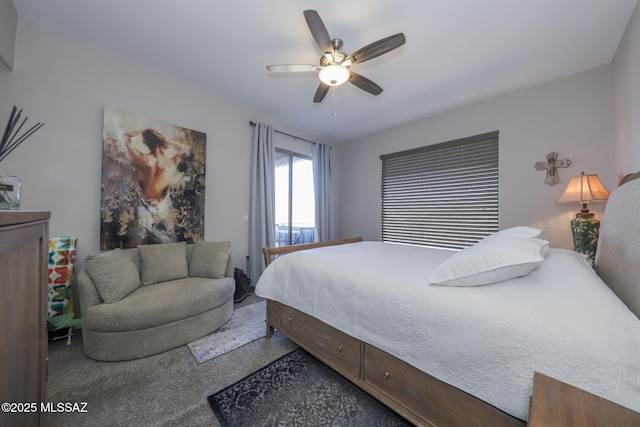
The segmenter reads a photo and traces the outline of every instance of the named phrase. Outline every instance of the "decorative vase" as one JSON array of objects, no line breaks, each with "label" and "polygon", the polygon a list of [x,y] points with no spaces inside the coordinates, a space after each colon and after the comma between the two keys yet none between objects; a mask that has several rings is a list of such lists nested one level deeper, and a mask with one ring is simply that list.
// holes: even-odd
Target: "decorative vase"
[{"label": "decorative vase", "polygon": [[22,179],[19,177],[0,174],[0,209],[7,210],[20,210],[20,197],[21,183]]},{"label": "decorative vase", "polygon": [[600,221],[595,218],[594,214],[589,212],[585,213],[581,212],[576,214],[575,218],[571,220],[571,225],[574,243],[574,249],[575,251],[586,255],[592,264],[595,262],[595,257],[599,235]]}]

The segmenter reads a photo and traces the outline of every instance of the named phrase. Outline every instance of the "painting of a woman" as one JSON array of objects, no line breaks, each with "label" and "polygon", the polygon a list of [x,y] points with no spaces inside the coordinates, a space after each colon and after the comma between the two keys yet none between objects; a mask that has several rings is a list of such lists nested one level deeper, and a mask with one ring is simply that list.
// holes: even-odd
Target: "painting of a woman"
[{"label": "painting of a woman", "polygon": [[116,110],[105,108],[103,145],[102,197],[101,220],[101,249],[134,247],[140,244],[167,243],[178,241],[192,242],[202,240],[204,235],[204,185],[206,134],[133,115]]}]

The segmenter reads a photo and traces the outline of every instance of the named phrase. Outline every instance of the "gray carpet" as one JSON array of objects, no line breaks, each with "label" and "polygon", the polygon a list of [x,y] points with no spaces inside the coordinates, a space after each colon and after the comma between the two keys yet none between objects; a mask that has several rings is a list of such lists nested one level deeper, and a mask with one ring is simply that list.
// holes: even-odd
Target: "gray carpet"
[{"label": "gray carpet", "polygon": [[223,427],[289,426],[293,427],[304,426],[320,427],[325,426],[374,427],[407,427],[411,424],[302,349],[297,349],[240,381],[209,397],[209,404]]},{"label": "gray carpet", "polygon": [[[49,376],[47,386],[47,402],[87,402],[87,413],[50,413],[47,417],[49,427],[64,426],[220,426],[207,403],[207,396],[235,383],[298,347],[277,332],[270,340],[261,338],[228,353],[201,364],[197,363],[186,345],[151,357],[126,362],[98,362],[83,356],[81,332],[76,332],[73,337],[71,346],[67,346],[65,340],[49,342]],[[259,298],[254,295],[236,306],[243,306],[258,302]]]}]

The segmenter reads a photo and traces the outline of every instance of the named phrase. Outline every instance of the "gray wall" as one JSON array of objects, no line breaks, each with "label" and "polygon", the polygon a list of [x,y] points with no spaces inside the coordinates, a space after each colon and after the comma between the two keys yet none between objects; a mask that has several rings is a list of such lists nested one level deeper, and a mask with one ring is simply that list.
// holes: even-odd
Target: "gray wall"
[{"label": "gray wall", "polygon": [[640,171],[640,7],[636,6],[613,60],[613,116],[614,136],[613,159],[613,172],[617,180],[629,173]]},{"label": "gray wall", "polygon": [[14,66],[14,59],[16,34],[18,15],[12,0],[0,0],[0,62],[5,69],[12,70]]},{"label": "gray wall", "polygon": [[[577,176],[582,172],[598,174],[607,188],[612,189],[611,166],[612,133],[611,112],[611,65],[606,65],[564,78],[425,119],[338,146],[340,179],[338,187],[338,236],[361,235],[366,239],[379,240],[379,155],[498,130],[500,134],[499,220],[501,228],[519,225],[537,226],[547,230],[546,238],[556,247],[573,248],[569,222],[579,210],[579,205],[556,204],[571,176]],[[554,186],[544,184],[545,172],[535,170],[533,166],[537,161],[545,161],[545,155],[553,151],[558,152],[561,158],[569,158],[573,163],[568,169],[558,169],[562,183]],[[604,204],[592,204],[591,209],[600,219]]]},{"label": "gray wall", "polygon": [[[102,110],[105,105],[207,133],[207,183],[205,239],[232,241],[234,253],[242,264],[247,251],[248,225],[242,219],[248,211],[249,166],[251,132],[248,120],[267,122],[282,130],[316,141],[315,136],[290,128],[268,116],[204,92],[185,82],[96,48],[66,38],[36,24],[19,19],[14,72],[0,68],[0,123],[4,125],[13,103],[24,109],[32,120],[47,124],[0,165],[0,173],[23,176],[23,209],[52,210],[51,235],[75,235],[79,237],[80,258],[98,251]],[[637,77],[640,65],[636,47],[640,38],[640,16],[636,9],[612,65],[608,65],[425,119],[363,139],[334,146],[333,154],[339,236],[361,235],[374,240],[379,238],[379,155],[499,129],[501,138],[500,227],[527,224],[545,227],[554,246],[571,247],[569,221],[579,207],[555,204],[570,176],[585,172],[598,173],[610,191],[621,174],[640,169],[640,126],[635,118],[640,112],[640,98]],[[573,161],[571,168],[559,170],[563,183],[554,187],[543,184],[544,173],[533,170],[533,165],[552,150]],[[283,145],[299,144],[299,151],[308,151],[307,143],[281,139]],[[600,217],[604,204],[594,204],[591,209]]]},{"label": "gray wall", "polygon": [[[107,106],[207,133],[205,240],[230,240],[240,268],[244,269],[248,243],[248,224],[243,219],[249,208],[249,166],[252,132],[249,121],[262,121],[286,132],[313,140],[314,136],[286,126],[265,115],[240,106],[229,100],[213,96],[190,84],[102,50],[71,40],[34,23],[20,19],[18,25],[15,67],[13,72],[0,68],[0,125],[4,128],[13,104],[23,109],[30,118],[28,123],[44,122],[45,126],[25,142],[0,164],[0,173],[22,176],[22,209],[51,211],[50,236],[76,235],[79,241],[78,268],[82,265],[85,256],[99,251],[100,195],[103,108]],[[309,150],[309,144],[280,137],[276,139],[289,148],[299,143],[300,151]]]}]

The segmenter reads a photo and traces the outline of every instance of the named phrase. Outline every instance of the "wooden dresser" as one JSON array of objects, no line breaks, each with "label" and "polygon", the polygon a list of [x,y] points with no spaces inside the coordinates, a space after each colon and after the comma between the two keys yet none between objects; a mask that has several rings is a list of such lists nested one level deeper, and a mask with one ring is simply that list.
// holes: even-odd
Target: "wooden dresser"
[{"label": "wooden dresser", "polygon": [[0,312],[0,402],[16,403],[7,413],[4,405],[0,417],[0,426],[45,426],[45,416],[40,410],[40,402],[45,402],[47,342],[48,337],[46,324],[48,233],[49,212],[29,211],[0,211],[0,289],[2,306]]}]

